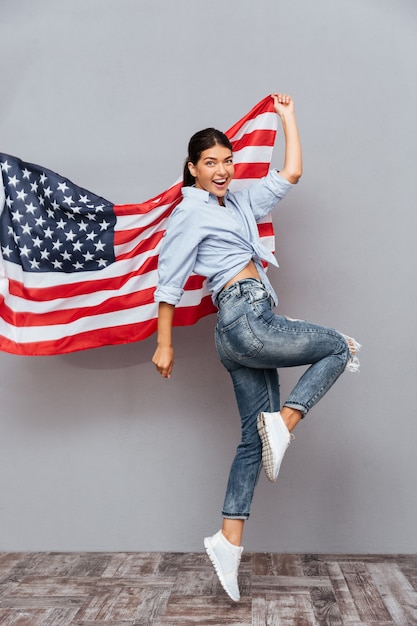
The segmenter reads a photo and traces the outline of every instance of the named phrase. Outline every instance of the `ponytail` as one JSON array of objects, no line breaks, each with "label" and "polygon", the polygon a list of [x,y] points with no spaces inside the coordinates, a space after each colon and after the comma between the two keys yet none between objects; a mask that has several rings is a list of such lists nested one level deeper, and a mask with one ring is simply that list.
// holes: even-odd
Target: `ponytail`
[{"label": "ponytail", "polygon": [[188,164],[190,160],[188,157],[185,161],[184,165],[183,174],[183,186],[185,187],[189,186],[193,186],[195,182],[195,178],[191,173],[189,169]]}]

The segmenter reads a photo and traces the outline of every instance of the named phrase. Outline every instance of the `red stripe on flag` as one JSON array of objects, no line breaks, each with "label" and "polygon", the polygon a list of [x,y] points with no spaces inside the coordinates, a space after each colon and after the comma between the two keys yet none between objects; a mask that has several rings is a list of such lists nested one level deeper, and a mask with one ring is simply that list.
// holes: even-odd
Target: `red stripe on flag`
[{"label": "red stripe on flag", "polygon": [[269,168],[269,163],[236,163],[235,166],[235,178],[239,179],[240,178],[245,179],[260,178],[266,176],[268,172]]},{"label": "red stripe on flag", "polygon": [[208,295],[203,297],[198,306],[178,307],[175,309],[174,316],[174,325],[176,326],[193,325],[202,317],[216,312],[217,310],[212,301],[211,296]]},{"label": "red stripe on flag", "polygon": [[44,302],[81,296],[99,292],[120,289],[131,279],[157,269],[158,261],[158,257],[155,255],[150,257],[136,270],[123,275],[105,279],[97,279],[87,282],[82,282],[70,284],[39,288],[28,287],[18,281],[11,279],[9,281],[9,293],[14,296],[33,302]]},{"label": "red stripe on flag", "polygon": [[181,192],[182,183],[177,183],[161,194],[153,198],[142,203],[121,205],[115,205],[114,209],[117,216],[137,215],[148,213],[158,206],[162,206],[166,204],[177,203],[181,200],[180,192]]},{"label": "red stripe on flag", "polygon": [[240,139],[235,141],[232,140],[233,151],[236,152],[244,148],[248,145],[248,139],[250,139],[250,145],[254,147],[268,146],[273,147],[275,142],[276,134],[276,130],[256,130],[249,134],[245,135]]},{"label": "red stripe on flag", "polygon": [[271,222],[266,222],[258,224],[258,230],[261,238],[264,237],[272,237],[274,236],[274,232],[273,225]]}]

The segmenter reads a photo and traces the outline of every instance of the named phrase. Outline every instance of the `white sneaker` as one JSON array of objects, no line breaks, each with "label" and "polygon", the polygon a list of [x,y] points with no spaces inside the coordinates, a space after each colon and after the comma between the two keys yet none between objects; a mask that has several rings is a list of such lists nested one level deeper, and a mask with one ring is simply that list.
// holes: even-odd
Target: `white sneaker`
[{"label": "white sneaker", "polygon": [[243,546],[235,546],[229,542],[220,530],[215,535],[204,539],[204,545],[207,553],[214,567],[220,582],[222,586],[231,599],[236,602],[240,600],[240,595],[237,578],[240,561],[243,550]]},{"label": "white sneaker", "polygon": [[276,482],[284,454],[294,436],[291,435],[281,416],[280,412],[267,413],[263,412],[258,415],[257,424],[258,432],[262,442],[262,462],[267,478],[272,482]]}]

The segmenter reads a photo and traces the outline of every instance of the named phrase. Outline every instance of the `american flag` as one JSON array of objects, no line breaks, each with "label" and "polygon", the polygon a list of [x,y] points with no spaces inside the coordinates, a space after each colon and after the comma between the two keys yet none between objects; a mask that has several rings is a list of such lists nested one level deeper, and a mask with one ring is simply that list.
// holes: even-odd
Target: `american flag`
[{"label": "american flag", "polygon": [[[153,298],[157,282],[158,253],[168,217],[181,199],[181,180],[175,183],[160,195],[140,204],[116,205],[74,184],[66,178],[40,166],[26,163],[15,157],[0,153],[0,165],[3,184],[0,188],[0,350],[18,355],[53,355],[108,345],[139,341],[151,335],[157,328],[157,306]],[[239,188],[268,173],[277,127],[277,117],[274,112],[272,99],[269,95],[226,132],[234,150],[235,173],[234,188]],[[174,325],[190,325],[216,310],[206,287],[204,277],[193,274],[186,283],[184,295],[175,310]],[[258,227],[263,242],[272,250],[274,246],[272,222],[269,216]]]}]

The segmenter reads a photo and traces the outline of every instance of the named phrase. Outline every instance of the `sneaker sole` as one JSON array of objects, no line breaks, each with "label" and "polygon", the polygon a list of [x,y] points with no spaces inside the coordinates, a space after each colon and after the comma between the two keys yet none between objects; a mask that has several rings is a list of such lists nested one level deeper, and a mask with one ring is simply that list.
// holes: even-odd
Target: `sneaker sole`
[{"label": "sneaker sole", "polygon": [[232,597],[228,589],[226,584],[217,559],[210,545],[209,541],[206,537],[204,540],[204,545],[208,556],[214,568],[218,578],[224,590],[227,594],[234,602],[238,602],[240,599],[240,597],[236,599],[236,598]]},{"label": "sneaker sole", "polygon": [[266,476],[270,482],[276,482],[277,478],[274,474],[274,456],[271,444],[269,430],[262,412],[258,417],[257,423],[258,431],[262,444],[262,462]]}]

